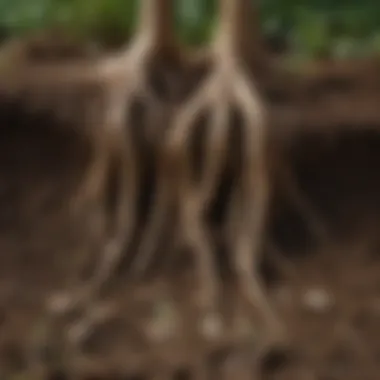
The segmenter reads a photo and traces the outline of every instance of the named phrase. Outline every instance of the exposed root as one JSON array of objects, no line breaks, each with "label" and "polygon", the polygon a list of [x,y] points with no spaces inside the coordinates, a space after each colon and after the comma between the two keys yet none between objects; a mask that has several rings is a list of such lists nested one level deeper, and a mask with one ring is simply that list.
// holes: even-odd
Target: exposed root
[{"label": "exposed root", "polygon": [[[232,2],[221,1],[222,17],[222,22],[211,52],[213,59],[213,70],[197,91],[179,110],[169,135],[167,149],[172,159],[177,165],[179,208],[181,235],[185,244],[189,246],[196,258],[196,270],[199,277],[199,289],[198,298],[199,306],[205,316],[215,314],[219,299],[219,284],[215,261],[216,245],[212,238],[211,226],[206,214],[213,200],[218,196],[219,187],[225,176],[232,172],[229,207],[224,222],[227,227],[225,240],[234,271],[237,276],[240,292],[252,312],[258,310],[271,336],[278,338],[282,332],[281,325],[267,299],[257,269],[264,240],[270,188],[267,148],[267,129],[263,106],[250,76],[244,67],[246,45],[242,44],[246,31],[241,18],[245,19],[249,8],[248,2],[243,0]],[[201,173],[197,176],[191,142],[200,137],[195,135],[198,120],[204,113],[210,117],[202,127],[203,141],[202,152],[204,156]]]},{"label": "exposed root", "polygon": [[140,22],[138,32],[128,51],[128,68],[131,78],[126,106],[128,133],[134,143],[135,159],[138,166],[139,176],[138,180],[139,194],[139,219],[137,223],[137,231],[138,239],[130,269],[131,274],[136,277],[140,277],[145,273],[152,258],[160,247],[168,225],[168,210],[172,201],[171,196],[172,192],[170,188],[164,187],[157,189],[156,181],[160,176],[159,172],[162,161],[162,144],[165,135],[170,125],[174,107],[181,97],[183,92],[183,83],[184,63],[181,50],[175,39],[172,16],[174,3],[170,0],[155,1],[151,0],[143,0],[142,5]]},{"label": "exposed root", "polygon": [[[138,32],[128,49],[109,59],[103,64],[102,69],[105,73],[117,79],[116,73],[125,73],[118,78],[123,82],[119,84],[118,89],[110,98],[107,110],[113,119],[124,125],[124,134],[118,137],[123,141],[113,141],[120,148],[119,155],[128,155],[127,160],[120,160],[119,156],[112,157],[112,163],[118,183],[113,195],[118,201],[113,203],[107,230],[110,236],[104,252],[100,254],[100,261],[97,265],[95,274],[84,288],[78,292],[75,302],[79,299],[84,300],[90,305],[94,297],[115,272],[125,254],[135,250],[136,261],[132,261],[131,274],[139,274],[140,257],[149,256],[146,252],[156,249],[161,238],[161,226],[157,229],[155,214],[166,213],[166,205],[151,198],[155,191],[156,161],[159,154],[162,136],[169,124],[172,104],[179,88],[177,72],[180,68],[180,52],[175,45],[171,24],[172,1],[166,0],[156,1],[144,0],[141,5],[141,18]],[[83,323],[89,322],[84,328],[90,330],[91,319],[84,315]],[[125,184],[122,172],[127,170],[129,182]],[[91,313],[91,307],[88,306],[85,314]],[[124,161],[128,162],[128,167],[123,166]],[[63,304],[71,303],[63,300]],[[132,201],[135,207],[130,207]],[[168,77],[169,73],[175,77]]]}]

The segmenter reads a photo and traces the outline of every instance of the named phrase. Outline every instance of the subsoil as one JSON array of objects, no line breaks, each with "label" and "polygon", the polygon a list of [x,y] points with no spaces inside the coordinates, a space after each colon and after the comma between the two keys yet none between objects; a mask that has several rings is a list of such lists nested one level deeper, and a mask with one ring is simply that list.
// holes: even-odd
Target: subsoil
[{"label": "subsoil", "polygon": [[[272,136],[284,151],[300,187],[322,220],[328,232],[325,240],[314,236],[303,216],[280,189],[275,192],[273,212],[270,222],[270,240],[279,250],[275,261],[269,254],[262,264],[269,294],[288,330],[289,342],[285,348],[259,356],[261,325],[241,327],[240,336],[226,328],[226,333],[211,341],[198,337],[194,329],[196,318],[192,300],[194,295],[192,274],[172,266],[162,274],[139,285],[126,285],[123,277],[117,280],[103,302],[112,312],[110,319],[96,328],[84,343],[82,351],[71,356],[63,351],[58,339],[31,350],[51,367],[45,378],[66,379],[70,371],[75,373],[72,378],[85,379],[203,379],[349,380],[380,379],[380,64],[375,60],[368,61],[316,64],[305,74],[288,74],[274,77],[262,87],[269,104]],[[4,379],[27,378],[25,355],[36,333],[41,341],[43,333],[34,331],[36,321],[45,328],[50,323],[39,315],[33,302],[13,302],[10,290],[4,285],[0,292],[1,301],[0,326],[0,369]],[[234,310],[239,310],[233,286],[227,285],[221,310],[228,324]],[[38,273],[42,277],[48,270],[42,262]],[[68,327],[63,323],[60,327],[62,331]]]}]

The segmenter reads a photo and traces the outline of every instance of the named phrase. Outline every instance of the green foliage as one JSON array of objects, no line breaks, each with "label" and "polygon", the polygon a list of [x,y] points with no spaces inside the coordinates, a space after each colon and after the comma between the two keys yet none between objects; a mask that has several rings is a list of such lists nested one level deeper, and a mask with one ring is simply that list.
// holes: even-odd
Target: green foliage
[{"label": "green foliage", "polygon": [[[342,57],[358,57],[380,52],[380,2],[369,0],[292,0],[262,0],[260,5],[262,28],[265,35],[285,40],[297,56],[316,58],[325,56]],[[71,33],[107,42],[126,38],[133,31],[138,0],[0,0],[0,28],[11,34],[26,33],[31,30],[47,28],[53,25],[61,25]],[[181,38],[189,44],[199,44],[207,40],[213,28],[215,17],[215,0],[177,0],[177,26]]]},{"label": "green foliage", "polygon": [[365,0],[359,2],[355,0],[263,0],[261,8],[264,34],[284,36],[290,44],[292,50],[298,56],[315,58],[329,56],[340,58],[358,57],[379,53],[380,11],[380,2]]}]

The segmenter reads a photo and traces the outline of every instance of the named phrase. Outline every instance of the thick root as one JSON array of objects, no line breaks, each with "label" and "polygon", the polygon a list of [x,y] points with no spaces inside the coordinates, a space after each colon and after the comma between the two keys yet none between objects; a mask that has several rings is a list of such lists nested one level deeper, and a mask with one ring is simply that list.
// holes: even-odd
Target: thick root
[{"label": "thick root", "polygon": [[[181,235],[194,254],[199,282],[198,302],[201,309],[206,315],[217,309],[220,287],[215,266],[216,245],[211,236],[210,224],[206,219],[206,213],[216,193],[227,168],[232,164],[227,157],[239,157],[237,166],[233,167],[234,175],[230,212],[225,222],[228,226],[228,254],[232,260],[234,270],[238,278],[239,290],[250,307],[259,310],[271,333],[281,331],[280,324],[270,306],[259,279],[257,264],[262,247],[269,191],[268,171],[266,159],[266,133],[262,108],[258,96],[249,84],[249,79],[235,62],[229,61],[226,65],[220,64],[203,84],[200,89],[186,104],[181,107],[169,136],[168,148],[178,164],[178,183]],[[210,114],[210,120],[204,127],[205,138],[204,145],[204,159],[201,178],[195,181],[190,145],[194,138],[196,121],[203,112]],[[238,113],[242,121],[240,126],[242,134],[238,142],[239,150],[229,138],[229,132],[238,127],[229,120],[230,113],[234,110]]]}]

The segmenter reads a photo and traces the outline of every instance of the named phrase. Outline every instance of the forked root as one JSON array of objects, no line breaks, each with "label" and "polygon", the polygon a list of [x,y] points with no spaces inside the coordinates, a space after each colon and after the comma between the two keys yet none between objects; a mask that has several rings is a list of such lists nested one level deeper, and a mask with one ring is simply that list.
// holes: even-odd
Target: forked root
[{"label": "forked root", "polygon": [[[95,274],[86,287],[75,297],[90,306],[94,300],[94,296],[110,278],[126,253],[131,250],[131,245],[137,234],[139,239],[136,255],[137,259],[145,255],[150,256],[149,251],[154,249],[161,236],[161,225],[157,228],[156,219],[167,212],[166,202],[156,201],[151,202],[153,210],[144,211],[137,206],[137,210],[131,210],[130,203],[131,198],[135,206],[140,203],[140,194],[146,192],[146,185],[156,168],[156,158],[160,150],[159,146],[170,119],[170,107],[176,87],[171,86],[177,83],[165,77],[164,93],[153,83],[156,78],[161,79],[165,74],[170,73],[173,68],[164,66],[171,64],[179,66],[179,50],[174,43],[174,34],[172,28],[172,0],[142,0],[141,4],[140,19],[138,31],[129,48],[112,58],[108,59],[102,70],[114,77],[114,73],[125,71],[121,78],[126,83],[120,83],[121,94],[115,95],[109,106],[109,112],[115,111],[124,125],[124,136],[119,137],[128,143],[128,164],[132,167],[128,168],[116,164],[120,171],[129,170],[131,183],[126,185],[123,181],[119,182],[119,190],[115,196],[121,199],[113,211],[108,230],[111,236],[98,264]],[[83,320],[79,322],[81,329],[91,329],[91,319],[85,316],[91,313],[91,307],[87,306]],[[120,250],[120,238],[127,225],[128,234],[123,239],[124,244]],[[141,222],[141,213],[147,214],[148,226]],[[132,274],[136,264],[132,261]],[[62,304],[71,303],[63,300]],[[124,178],[120,172],[119,178]],[[126,213],[130,216],[126,220]],[[150,222],[151,214],[154,218]],[[151,194],[154,190],[149,188]]]},{"label": "forked root", "polygon": [[139,213],[143,220],[138,227],[140,238],[130,266],[130,272],[135,277],[140,277],[145,273],[152,258],[160,245],[171,213],[172,197],[172,188],[165,186],[156,190],[157,182],[161,176],[161,165],[168,165],[162,157],[162,144],[166,132],[170,125],[174,107],[182,93],[182,86],[184,63],[181,49],[176,40],[173,28],[173,14],[174,2],[170,0],[143,0],[141,7],[141,16],[138,32],[128,51],[128,68],[131,78],[126,106],[127,110],[127,125],[129,138],[133,141],[135,150],[135,158],[139,173],[138,185],[141,194],[148,194],[148,208],[144,203]]},{"label": "forked root", "polygon": [[[96,261],[94,273],[85,284],[74,284],[74,291],[58,295],[52,297],[48,304],[48,308],[53,314],[64,315],[79,307],[85,313],[90,314],[94,303],[101,289],[111,277],[132,238],[136,212],[136,170],[133,157],[131,141],[124,138],[124,110],[125,88],[124,84],[120,85],[117,80],[125,77],[116,72],[109,76],[103,90],[106,101],[101,114],[103,119],[90,120],[91,123],[104,123],[104,133],[99,137],[98,159],[99,163],[92,168],[93,174],[88,176],[89,180],[77,191],[77,196],[72,200],[71,207],[74,213],[77,208],[77,205],[83,203],[91,196],[92,178],[98,182],[97,188],[101,189],[101,197],[97,199],[101,226],[97,226],[98,234],[92,233],[96,238],[92,245],[91,255],[82,261],[81,267],[87,264],[89,260]],[[105,74],[99,71],[100,76]]]},{"label": "forked root", "polygon": [[[226,241],[229,255],[238,281],[239,291],[253,315],[258,311],[268,330],[271,339],[282,339],[282,326],[268,300],[260,280],[258,270],[258,261],[263,247],[270,190],[269,181],[269,164],[267,154],[267,129],[263,106],[250,76],[243,66],[246,59],[251,59],[251,52],[246,44],[250,5],[248,0],[221,0],[221,24],[211,51],[213,62],[213,70],[194,95],[180,107],[172,128],[169,132],[168,150],[178,165],[178,183],[181,236],[185,244],[189,246],[195,256],[197,273],[199,277],[199,289],[198,298],[199,306],[206,316],[214,313],[217,309],[220,287],[215,266],[216,245],[212,238],[211,226],[205,215],[227,171],[233,169],[233,179],[230,202],[224,223],[227,227]],[[204,112],[210,116],[203,128],[203,153],[202,172],[199,179],[195,179],[194,160],[191,155],[191,142],[195,139],[197,121]],[[232,141],[231,134],[236,136],[236,128],[240,128],[240,135],[237,142]],[[239,121],[237,126],[230,119],[233,112]]]}]

